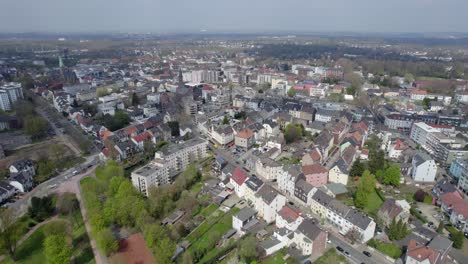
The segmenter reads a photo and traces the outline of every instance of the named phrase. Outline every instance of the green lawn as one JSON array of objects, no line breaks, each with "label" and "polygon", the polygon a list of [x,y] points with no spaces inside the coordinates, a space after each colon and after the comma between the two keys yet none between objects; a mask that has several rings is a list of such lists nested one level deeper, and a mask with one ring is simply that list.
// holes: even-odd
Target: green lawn
[{"label": "green lawn", "polygon": [[383,203],[382,199],[379,196],[376,192],[377,191],[375,191],[370,194],[366,208],[364,208],[364,211],[369,214],[376,214]]},{"label": "green lawn", "polygon": [[17,249],[15,253],[15,262],[10,257],[1,262],[2,264],[11,263],[25,263],[38,264],[45,263],[45,257],[43,253],[43,242],[45,238],[43,230],[44,230],[44,226],[40,226],[36,231],[32,233],[30,237],[23,242]]},{"label": "green lawn", "polygon": [[380,251],[386,255],[391,257],[395,259],[400,258],[403,253],[402,249],[396,245],[392,243],[387,243],[383,242],[372,239],[368,242],[368,245]]},{"label": "green lawn", "polygon": [[95,263],[94,256],[91,246],[89,238],[82,218],[81,211],[77,210],[73,216],[69,217],[70,221],[73,223],[72,240],[73,251],[73,255],[75,259],[74,263],[79,264],[88,264]]},{"label": "green lawn", "polygon": [[331,249],[330,249],[313,263],[316,264],[339,264],[337,263],[344,264],[349,263],[343,255],[338,254],[336,250],[333,248]]},{"label": "green lawn", "polygon": [[263,264],[294,264],[298,263],[296,260],[290,257],[288,257],[285,261],[284,256],[285,258],[286,254],[285,250],[281,250],[268,257],[261,262]]},{"label": "green lawn", "polygon": [[209,216],[215,211],[219,208],[218,205],[214,204],[210,204],[209,206],[203,209],[200,213],[200,215],[204,216],[205,218]]}]

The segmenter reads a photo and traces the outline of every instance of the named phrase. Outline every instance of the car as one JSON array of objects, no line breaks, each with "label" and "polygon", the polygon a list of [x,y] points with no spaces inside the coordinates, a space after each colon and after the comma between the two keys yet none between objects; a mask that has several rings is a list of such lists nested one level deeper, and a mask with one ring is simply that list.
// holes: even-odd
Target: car
[{"label": "car", "polygon": [[363,251],[363,254],[367,256],[367,257],[371,257],[373,255],[371,253],[367,251]]},{"label": "car", "polygon": [[336,248],[339,252],[343,252],[345,250],[339,246],[336,247]]},{"label": "car", "polygon": [[331,240],[327,240],[327,243],[330,244],[331,244]]},{"label": "car", "polygon": [[350,255],[348,251],[343,252],[345,253],[345,255],[349,256]]}]

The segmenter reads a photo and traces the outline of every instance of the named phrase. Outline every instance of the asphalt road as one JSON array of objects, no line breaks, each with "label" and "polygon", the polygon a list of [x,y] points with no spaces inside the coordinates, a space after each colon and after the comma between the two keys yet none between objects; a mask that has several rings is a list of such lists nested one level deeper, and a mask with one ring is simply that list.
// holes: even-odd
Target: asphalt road
[{"label": "asphalt road", "polygon": [[94,154],[86,157],[86,161],[80,165],[71,168],[60,174],[38,185],[33,189],[29,192],[24,194],[21,198],[17,200],[13,203],[9,204],[8,207],[14,209],[16,213],[17,217],[19,217],[26,213],[30,203],[31,198],[34,196],[38,197],[42,197],[47,195],[54,191],[57,187],[68,180],[68,179],[78,175],[73,175],[73,173],[77,168],[79,166],[82,168],[86,168],[89,166],[93,166],[98,163],[97,156],[98,158],[98,154]]}]

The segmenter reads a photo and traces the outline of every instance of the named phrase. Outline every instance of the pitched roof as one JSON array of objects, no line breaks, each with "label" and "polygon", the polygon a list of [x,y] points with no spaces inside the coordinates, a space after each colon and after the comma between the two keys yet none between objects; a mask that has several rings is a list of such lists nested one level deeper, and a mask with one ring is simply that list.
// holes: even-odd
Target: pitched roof
[{"label": "pitched roof", "polygon": [[407,249],[407,255],[412,258],[420,262],[422,262],[426,260],[428,260],[430,264],[435,264],[437,259],[438,259],[439,253],[435,250],[429,247],[427,247],[423,244],[421,244],[412,239],[409,243]]},{"label": "pitched roof", "polygon": [[253,209],[247,206],[243,208],[234,216],[243,222],[247,220],[253,216],[257,214],[257,212]]},{"label": "pitched roof", "polygon": [[260,198],[267,204],[271,204],[280,193],[268,184],[264,184],[260,189],[255,195],[255,196]]},{"label": "pitched roof", "polygon": [[349,210],[345,218],[354,225],[364,230],[367,229],[367,228],[372,221],[373,220],[369,217],[354,209],[350,209],[352,210]]},{"label": "pitched roof", "polygon": [[251,138],[254,134],[254,133],[251,129],[247,128],[246,128],[244,129],[243,129],[236,134],[236,137],[238,137],[246,139]]},{"label": "pitched roof", "polygon": [[402,210],[402,208],[396,204],[394,199],[387,199],[382,205],[379,210],[379,213],[386,213],[390,219],[392,219],[399,215]]},{"label": "pitched roof", "polygon": [[304,166],[302,166],[302,172],[306,175],[316,174],[327,173],[328,171],[325,167],[320,164],[316,163],[315,164]]},{"label": "pitched roof", "polygon": [[303,234],[308,238],[313,241],[315,241],[320,234],[324,231],[317,226],[313,221],[312,219],[306,219],[298,226],[297,231],[298,231]]},{"label": "pitched roof", "polygon": [[297,209],[292,208],[288,205],[284,205],[278,212],[278,215],[289,223],[296,221],[300,216],[300,211]]},{"label": "pitched roof", "polygon": [[235,181],[238,185],[242,185],[247,179],[248,177],[246,173],[244,171],[237,167],[234,171],[231,177],[231,179]]}]

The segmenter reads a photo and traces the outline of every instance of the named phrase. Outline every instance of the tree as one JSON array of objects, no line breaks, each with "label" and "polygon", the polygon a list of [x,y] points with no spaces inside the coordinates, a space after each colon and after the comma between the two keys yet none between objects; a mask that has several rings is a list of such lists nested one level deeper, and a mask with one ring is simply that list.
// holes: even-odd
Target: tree
[{"label": "tree", "polygon": [[398,187],[400,184],[400,175],[401,175],[400,171],[400,167],[398,165],[394,165],[392,166],[391,166],[385,170],[385,175],[383,179],[383,183],[386,184],[392,185]]},{"label": "tree", "polygon": [[66,236],[60,235],[50,235],[45,238],[44,243],[44,253],[47,263],[54,264],[58,264],[69,263],[72,255],[72,251],[71,247],[67,241]]},{"label": "tree", "polygon": [[25,119],[24,124],[25,131],[26,133],[34,138],[37,138],[43,135],[47,129],[47,122],[42,118],[38,116],[30,116]]},{"label": "tree", "polygon": [[68,215],[70,216],[72,215],[79,210],[79,203],[74,193],[63,193],[57,200],[57,204],[56,206],[58,210],[58,212],[64,215]]},{"label": "tree", "polygon": [[294,97],[296,94],[296,92],[294,88],[290,88],[287,93],[288,96],[290,97]]},{"label": "tree", "polygon": [[353,244],[360,241],[362,238],[361,234],[356,228],[352,228],[346,233],[345,237],[349,239],[351,242],[351,244]]},{"label": "tree", "polygon": [[176,137],[180,136],[179,122],[175,121],[171,121],[167,123],[171,130],[171,136]]},{"label": "tree", "polygon": [[8,169],[0,169],[0,181],[3,180],[7,179],[8,178],[10,173]]},{"label": "tree", "polygon": [[47,159],[42,159],[38,161],[38,166],[37,173],[39,177],[43,180],[47,180],[53,173],[55,168],[55,166],[53,162]]},{"label": "tree", "polygon": [[412,84],[414,82],[414,78],[413,74],[409,73],[406,73],[404,76],[405,81],[410,84]]},{"label": "tree", "polygon": [[53,204],[52,199],[50,196],[46,196],[41,198],[37,197],[32,197],[31,200],[31,205],[28,210],[30,217],[38,221],[42,221],[51,216],[54,210],[55,209]]},{"label": "tree", "polygon": [[465,239],[464,236],[463,232],[459,231],[456,231],[456,232],[452,234],[453,243],[453,247],[459,249],[463,248],[464,240]]},{"label": "tree", "polygon": [[284,136],[285,140],[287,144],[292,143],[302,138],[302,130],[300,126],[292,124],[288,124],[285,129]]},{"label": "tree", "polygon": [[414,196],[414,200],[418,202],[423,202],[425,197],[426,197],[427,193],[421,189],[419,189],[419,190],[415,192]]},{"label": "tree", "polygon": [[436,230],[437,233],[442,234],[443,234],[444,226],[443,222],[441,222],[443,221],[439,222],[439,224]]},{"label": "tree", "polygon": [[105,87],[100,87],[99,89],[98,87],[96,91],[97,97],[101,97],[105,96],[109,94],[108,89]]},{"label": "tree", "polygon": [[404,223],[400,218],[397,222],[395,218],[394,218],[389,226],[388,232],[388,236],[390,240],[399,240],[405,238],[408,233],[407,225],[408,224]]},{"label": "tree", "polygon": [[367,206],[369,195],[371,192],[375,192],[375,188],[376,182],[375,176],[371,174],[368,170],[365,170],[359,181],[355,195],[354,200],[355,206],[359,208],[363,208]]},{"label": "tree", "polygon": [[54,221],[45,225],[43,230],[44,234],[46,237],[54,235],[57,235],[65,238],[68,232],[68,226],[66,221]]},{"label": "tree", "polygon": [[254,260],[257,259],[258,255],[257,248],[257,243],[255,238],[251,236],[249,236],[241,243],[239,243],[239,257],[245,261],[245,263],[249,263]]},{"label": "tree", "polygon": [[172,261],[171,259],[173,255],[176,248],[176,245],[174,241],[168,238],[163,238],[165,239],[160,240],[158,244],[157,243],[155,258],[157,264],[162,264],[171,263]]},{"label": "tree", "polygon": [[223,125],[228,125],[229,123],[229,118],[225,115],[222,122]]},{"label": "tree", "polygon": [[109,228],[106,228],[102,230],[97,234],[96,242],[99,248],[103,251],[106,256],[108,256],[112,253],[116,252],[118,249],[118,243],[116,239]]},{"label": "tree", "polygon": [[367,206],[368,198],[368,194],[366,193],[362,190],[358,189],[355,194],[354,203],[356,207],[361,208],[365,208],[366,204]]},{"label": "tree", "polygon": [[137,106],[139,103],[139,99],[136,93],[134,91],[131,96],[131,105],[133,106]]},{"label": "tree", "polygon": [[16,219],[13,209],[9,208],[0,211],[0,242],[1,240],[0,246],[8,252],[12,256],[14,255],[19,235],[19,226],[15,223]]},{"label": "tree", "polygon": [[368,168],[371,173],[375,173],[380,169],[384,168],[385,164],[385,153],[380,148],[378,149],[370,149],[369,153],[369,157]]},{"label": "tree", "polygon": [[359,176],[361,176],[364,172],[366,168],[365,169],[365,164],[362,163],[360,159],[361,158],[357,158],[355,162],[353,164],[350,170],[350,176],[354,177]]}]

